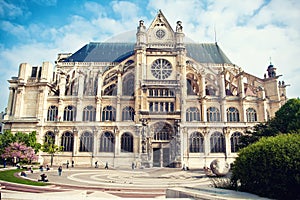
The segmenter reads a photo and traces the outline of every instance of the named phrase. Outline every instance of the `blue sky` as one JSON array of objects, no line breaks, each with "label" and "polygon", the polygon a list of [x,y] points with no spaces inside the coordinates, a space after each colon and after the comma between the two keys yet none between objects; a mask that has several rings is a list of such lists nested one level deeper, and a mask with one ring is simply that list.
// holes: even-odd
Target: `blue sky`
[{"label": "blue sky", "polygon": [[160,8],[171,25],[175,28],[176,22],[181,19],[186,36],[199,43],[214,42],[215,38],[214,30],[216,30],[217,42],[230,60],[247,72],[262,78],[271,59],[277,69],[277,73],[283,75],[280,79],[291,85],[287,90],[288,97],[292,98],[300,96],[298,88],[300,76],[300,65],[298,59],[300,52],[300,0],[242,0],[226,0],[222,1],[208,0],[131,0],[125,1],[89,0],[0,0],[0,61],[2,69],[0,73],[0,112],[7,106],[8,86],[7,80],[18,75],[18,67],[20,63],[27,62],[33,66],[42,65],[43,60],[54,63],[58,53],[75,52],[87,43],[95,41],[100,42],[125,32],[135,30],[140,19],[144,20],[147,27]]}]

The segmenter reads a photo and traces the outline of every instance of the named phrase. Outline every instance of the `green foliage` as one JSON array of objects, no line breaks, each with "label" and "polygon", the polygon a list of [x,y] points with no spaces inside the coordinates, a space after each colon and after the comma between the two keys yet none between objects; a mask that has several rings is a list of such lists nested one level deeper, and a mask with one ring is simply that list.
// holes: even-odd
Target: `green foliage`
[{"label": "green foliage", "polygon": [[265,137],[275,136],[282,133],[286,134],[289,133],[294,133],[298,132],[299,129],[300,131],[300,99],[292,99],[288,100],[286,104],[285,104],[275,113],[275,117],[265,123],[260,123],[253,127],[253,131],[249,132],[248,132],[244,135],[240,137],[239,144],[239,148],[243,148],[253,143],[257,142],[260,138]]},{"label": "green foliage", "polygon": [[28,134],[27,133],[17,132],[16,134],[12,134],[10,131],[6,131],[2,134],[0,134],[0,153],[2,154],[4,151],[6,147],[15,142],[22,143],[24,143],[27,147],[31,147],[36,151],[34,152],[38,152],[41,147],[41,144],[37,143],[36,134],[36,132],[34,131]]},{"label": "green foliage", "polygon": [[299,130],[300,128],[300,99],[292,99],[288,100],[286,104],[285,104],[275,113],[275,117],[272,121],[270,125],[275,128],[280,132],[283,133],[287,133],[291,131]]},{"label": "green foliage", "polygon": [[13,170],[8,170],[0,171],[0,180],[10,182],[22,184],[38,186],[44,186],[49,185],[49,184],[41,182],[37,182],[25,179],[24,179],[20,177],[15,176],[14,174],[18,173],[22,171],[24,171],[24,169],[15,169]]},{"label": "green foliage", "polygon": [[283,134],[273,137],[262,138],[257,142],[243,149],[239,152],[239,156],[234,163],[233,167],[231,180],[232,184],[236,189],[272,198],[281,199],[300,199],[300,194],[298,191],[300,187],[300,133],[298,130],[297,134]]},{"label": "green foliage", "polygon": [[41,146],[41,150],[44,152],[46,152],[51,155],[51,167],[53,164],[53,160],[54,154],[55,154],[62,151],[63,150],[63,146],[59,146],[55,144],[53,139],[51,138],[53,137],[45,136],[48,138],[43,142],[45,143]]}]

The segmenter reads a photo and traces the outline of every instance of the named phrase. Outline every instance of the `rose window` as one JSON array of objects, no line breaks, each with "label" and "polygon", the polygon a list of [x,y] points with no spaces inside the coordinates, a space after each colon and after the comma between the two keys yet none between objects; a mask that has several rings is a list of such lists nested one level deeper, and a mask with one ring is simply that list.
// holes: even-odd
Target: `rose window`
[{"label": "rose window", "polygon": [[170,62],[164,59],[156,59],[152,64],[151,68],[151,72],[154,77],[158,79],[165,79],[169,77],[171,75],[172,71],[172,66]]}]

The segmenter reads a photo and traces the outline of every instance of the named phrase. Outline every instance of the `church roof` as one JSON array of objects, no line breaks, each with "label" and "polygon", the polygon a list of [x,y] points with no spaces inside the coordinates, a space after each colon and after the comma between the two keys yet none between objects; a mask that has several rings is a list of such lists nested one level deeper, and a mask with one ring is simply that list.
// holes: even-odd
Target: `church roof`
[{"label": "church roof", "polygon": [[[120,62],[125,59],[134,54],[135,43],[99,43],[91,42],[80,49],[65,60],[65,62]],[[200,63],[205,63],[226,64],[232,64],[231,62],[216,43],[187,43],[185,45],[187,52],[187,56],[195,60]]]}]

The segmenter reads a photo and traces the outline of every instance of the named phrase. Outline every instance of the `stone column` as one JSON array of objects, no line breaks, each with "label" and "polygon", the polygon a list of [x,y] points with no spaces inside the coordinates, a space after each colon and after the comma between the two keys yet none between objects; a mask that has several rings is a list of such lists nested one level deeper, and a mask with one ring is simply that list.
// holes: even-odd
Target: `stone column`
[{"label": "stone column", "polygon": [[13,106],[14,94],[14,90],[16,90],[12,87],[9,87],[9,96],[7,110],[7,116],[9,116],[13,114],[12,111]]},{"label": "stone column", "polygon": [[118,76],[117,91],[117,101],[116,116],[116,120],[117,122],[121,121],[122,110],[121,109],[121,98],[120,100],[122,93],[122,79],[121,74],[122,73],[118,72]]}]

